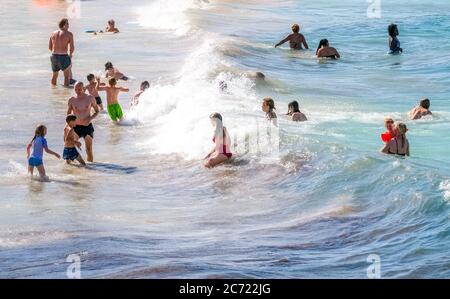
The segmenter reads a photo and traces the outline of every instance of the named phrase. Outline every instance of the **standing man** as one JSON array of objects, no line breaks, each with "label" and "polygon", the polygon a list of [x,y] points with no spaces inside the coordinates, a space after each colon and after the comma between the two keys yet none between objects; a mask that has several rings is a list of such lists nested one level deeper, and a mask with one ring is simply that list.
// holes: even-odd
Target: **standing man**
[{"label": "standing man", "polygon": [[57,80],[59,71],[63,71],[64,75],[64,86],[68,86],[75,83],[72,77],[72,65],[71,61],[74,50],[74,42],[73,35],[69,30],[69,23],[67,18],[63,18],[59,23],[59,30],[53,32],[49,40],[49,49],[52,53],[51,59],[51,63],[53,74],[51,81],[52,85],[57,85]]},{"label": "standing man", "polygon": [[[92,120],[98,115],[99,111],[96,100],[93,96],[86,94],[84,90],[84,86],[82,82],[76,82],[74,86],[75,95],[69,99],[68,104],[68,108],[67,115],[73,114],[77,117],[76,120],[76,125],[74,128],[75,133],[81,138],[84,138],[87,155],[87,162],[93,162],[93,146],[94,128],[92,124]],[[92,108],[95,112],[91,115]]]},{"label": "standing man", "polygon": [[289,35],[284,39],[277,44],[276,43],[275,48],[283,44],[288,41],[289,41],[290,47],[291,49],[298,50],[303,50],[302,45],[303,45],[305,49],[309,49],[308,45],[304,36],[300,32],[300,26],[297,24],[293,24],[292,29],[293,33]]}]

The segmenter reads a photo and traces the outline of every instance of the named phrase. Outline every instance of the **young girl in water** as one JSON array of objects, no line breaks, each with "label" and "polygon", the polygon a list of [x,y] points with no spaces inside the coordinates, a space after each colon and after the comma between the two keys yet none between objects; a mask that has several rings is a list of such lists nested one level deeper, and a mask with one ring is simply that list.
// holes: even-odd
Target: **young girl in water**
[{"label": "young girl in water", "polygon": [[290,116],[291,120],[294,121],[298,122],[303,121],[307,121],[307,117],[299,110],[299,105],[297,101],[294,101],[288,104],[288,111],[287,115]]},{"label": "young girl in water", "polygon": [[215,147],[211,151],[204,159],[205,160],[204,165],[207,168],[212,168],[229,160],[232,156],[230,149],[231,140],[227,129],[223,126],[222,117],[219,113],[214,113],[210,115],[210,119],[212,124],[215,129],[213,140]]},{"label": "young girl in water", "polygon": [[403,50],[400,46],[400,42],[397,37],[399,35],[399,31],[397,26],[396,24],[392,24],[388,26],[389,42],[389,47],[390,51],[389,54],[399,54],[403,52]]},{"label": "young girl in water", "polygon": [[275,112],[273,111],[277,108],[275,108],[274,100],[271,98],[267,97],[263,99],[262,106],[262,111],[266,113],[266,119],[271,122],[276,126],[277,126],[277,116]]},{"label": "young girl in water", "polygon": [[408,130],[405,124],[403,123],[397,123],[394,128],[394,133],[395,135],[380,151],[386,154],[389,154],[401,156],[410,156],[409,146],[409,142],[407,138],[406,139],[406,134]]},{"label": "young girl in water", "polygon": [[319,58],[323,58],[338,59],[340,58],[340,54],[338,52],[335,48],[329,46],[329,43],[327,39],[322,39],[320,42],[316,51],[316,56]]},{"label": "young girl in water", "polygon": [[[44,150],[49,154],[53,155],[59,159],[60,159],[60,155],[53,151],[48,148],[47,143],[45,136],[47,132],[47,128],[43,125],[39,125],[35,130],[35,134],[33,138],[27,147],[28,171],[31,176],[33,176],[34,167],[37,167],[41,180],[46,181],[48,180],[43,163],[43,152]],[[31,153],[31,148],[33,150]]]}]

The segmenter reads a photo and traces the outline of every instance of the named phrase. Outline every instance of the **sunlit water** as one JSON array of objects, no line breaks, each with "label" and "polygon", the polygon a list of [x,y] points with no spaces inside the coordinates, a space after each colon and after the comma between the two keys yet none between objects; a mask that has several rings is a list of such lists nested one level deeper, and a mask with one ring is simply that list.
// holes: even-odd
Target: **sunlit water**
[{"label": "sunlit water", "polygon": [[[125,126],[113,126],[105,113],[95,120],[95,164],[88,169],[70,167],[48,155],[44,160],[52,183],[32,182],[26,175],[25,147],[38,123],[47,124],[49,147],[62,153],[62,137],[67,101],[73,90],[50,86],[50,65],[46,42],[69,5],[64,1],[3,1],[0,5],[0,93],[2,108],[0,115],[0,277],[66,278],[66,257],[73,253],[81,256],[82,277],[164,278],[169,277],[204,278],[208,277],[297,278],[315,277],[366,278],[369,254],[380,255],[382,277],[450,277],[450,205],[450,103],[450,89],[448,41],[450,37],[449,1],[382,1],[381,19],[368,18],[366,0],[322,1],[149,1],[82,1],[80,19],[70,20],[76,39],[74,78],[83,79],[88,72],[99,72],[109,59],[122,71],[136,79],[126,84],[134,93],[143,79],[153,84],[134,111],[129,110],[131,94],[119,98],[127,116]],[[201,159],[212,146],[209,113],[219,111],[233,138],[253,134],[264,123],[259,101],[266,95],[275,98],[280,122],[280,146],[277,155],[238,152],[233,163],[209,171],[202,168]],[[408,123],[412,157],[405,160],[378,154],[385,115]],[[289,33],[291,23],[299,22],[312,50],[299,53],[284,48],[274,49],[272,45]],[[313,51],[321,38],[326,38],[341,52],[342,61],[317,62]],[[412,123],[406,113],[421,97],[430,97],[434,117]],[[386,26],[396,21],[405,53],[401,56],[388,56]],[[289,123],[284,116],[289,101],[297,99],[310,120],[306,123]],[[83,31],[102,28],[109,18],[114,18],[122,34],[92,36]],[[262,71],[266,76],[265,83],[242,76],[245,71]],[[219,93],[218,82],[226,81],[229,93]]]}]

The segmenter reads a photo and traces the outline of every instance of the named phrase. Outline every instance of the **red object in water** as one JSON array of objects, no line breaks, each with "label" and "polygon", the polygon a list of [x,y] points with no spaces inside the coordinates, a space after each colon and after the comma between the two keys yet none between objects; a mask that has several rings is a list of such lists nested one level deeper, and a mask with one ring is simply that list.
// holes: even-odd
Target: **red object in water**
[{"label": "red object in water", "polygon": [[382,134],[381,133],[381,138],[383,142],[387,143],[394,137],[390,132],[386,132]]}]

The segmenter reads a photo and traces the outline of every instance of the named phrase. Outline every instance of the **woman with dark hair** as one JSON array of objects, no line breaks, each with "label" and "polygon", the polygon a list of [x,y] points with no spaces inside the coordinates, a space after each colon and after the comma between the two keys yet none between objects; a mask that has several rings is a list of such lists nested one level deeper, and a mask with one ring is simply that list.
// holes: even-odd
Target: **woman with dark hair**
[{"label": "woman with dark hair", "polygon": [[432,113],[429,109],[431,104],[429,99],[427,98],[425,98],[420,101],[418,106],[414,107],[409,113],[409,115],[412,120],[416,120],[428,115],[432,115]]},{"label": "woman with dark hair", "polygon": [[303,121],[307,121],[307,117],[299,110],[299,105],[297,101],[292,101],[292,102],[288,104],[288,110],[287,115],[290,116],[291,120],[294,121],[300,122]]},{"label": "woman with dark hair", "polygon": [[327,39],[322,39],[320,42],[316,51],[316,56],[319,58],[323,58],[338,59],[340,58],[340,54],[338,52],[335,48],[329,46],[329,43]]},{"label": "woman with dark hair", "polygon": [[399,54],[403,52],[403,50],[400,46],[400,42],[397,37],[399,35],[399,31],[397,26],[396,24],[392,24],[388,26],[389,42],[389,47],[390,51],[389,54]]}]

